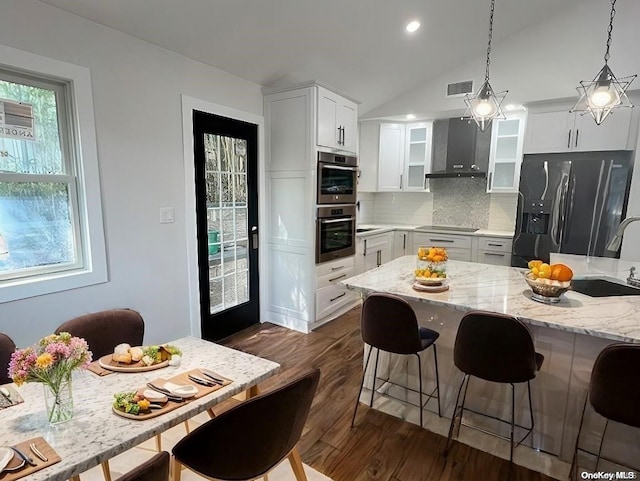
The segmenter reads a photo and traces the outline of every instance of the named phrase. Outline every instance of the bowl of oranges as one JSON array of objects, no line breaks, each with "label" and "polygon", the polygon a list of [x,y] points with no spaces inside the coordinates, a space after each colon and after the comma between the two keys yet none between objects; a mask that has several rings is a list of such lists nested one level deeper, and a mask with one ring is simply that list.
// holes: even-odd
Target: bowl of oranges
[{"label": "bowl of oranges", "polygon": [[416,281],[421,284],[426,285],[443,285],[447,279],[447,262],[448,258],[446,249],[438,247],[419,247],[417,256],[418,258],[416,268],[414,272]]},{"label": "bowl of oranges", "polygon": [[532,299],[546,303],[556,303],[560,301],[560,297],[571,287],[571,281],[573,277],[573,273],[571,269],[564,264],[549,264],[539,260],[533,260],[528,263],[529,271],[525,276],[525,280],[533,291]]}]

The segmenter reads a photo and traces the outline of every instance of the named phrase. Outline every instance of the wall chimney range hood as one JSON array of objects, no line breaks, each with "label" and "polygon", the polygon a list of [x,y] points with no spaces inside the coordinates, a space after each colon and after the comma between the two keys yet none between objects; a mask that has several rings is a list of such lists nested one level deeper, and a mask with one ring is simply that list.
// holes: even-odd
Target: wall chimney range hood
[{"label": "wall chimney range hood", "polygon": [[453,118],[449,119],[435,120],[433,128],[433,169],[431,173],[426,174],[426,178],[486,178],[489,160],[489,153],[491,137],[491,127],[484,132],[480,132],[473,121],[467,119]]}]

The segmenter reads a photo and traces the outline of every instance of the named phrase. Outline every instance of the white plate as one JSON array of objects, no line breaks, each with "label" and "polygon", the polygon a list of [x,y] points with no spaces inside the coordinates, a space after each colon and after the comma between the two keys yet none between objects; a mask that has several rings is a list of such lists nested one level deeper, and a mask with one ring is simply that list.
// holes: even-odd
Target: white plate
[{"label": "white plate", "polygon": [[0,472],[2,472],[13,458],[15,454],[13,450],[9,448],[5,447],[0,447]]},{"label": "white plate", "polygon": [[162,403],[167,401],[167,399],[165,395],[156,391],[149,389],[145,389],[142,394],[145,398],[151,402],[158,402]]},{"label": "white plate", "polygon": [[448,282],[448,278],[437,278],[419,277],[415,277],[415,281],[420,284],[423,285],[428,286],[432,285],[435,286],[439,286],[446,285]]},{"label": "white plate", "polygon": [[172,383],[164,383],[164,388],[171,392],[171,394],[185,398],[189,398],[195,396],[198,392],[198,388],[192,385],[179,385]]}]

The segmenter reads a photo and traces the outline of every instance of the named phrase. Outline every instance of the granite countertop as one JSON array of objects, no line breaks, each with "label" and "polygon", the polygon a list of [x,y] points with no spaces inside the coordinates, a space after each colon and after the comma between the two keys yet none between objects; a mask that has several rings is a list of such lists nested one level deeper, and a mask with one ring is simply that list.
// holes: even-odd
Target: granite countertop
[{"label": "granite countertop", "polygon": [[449,231],[444,228],[440,227],[436,229],[429,229],[427,226],[395,224],[391,225],[385,224],[362,224],[357,226],[360,228],[373,229],[367,232],[357,233],[357,237],[365,237],[379,234],[395,230],[404,230],[418,232],[433,232],[469,236],[477,236],[513,238],[514,233],[511,231],[507,231],[491,229],[480,229],[473,232],[469,232],[454,230]]},{"label": "granite countertop", "polygon": [[514,315],[530,324],[620,341],[640,343],[640,318],[636,315],[640,308],[640,296],[608,297],[593,298],[573,291],[568,291],[557,305],[547,305],[532,300],[530,290],[524,279],[522,269],[449,260],[447,264],[450,289],[440,294],[417,292],[413,288],[416,257],[411,255],[399,258],[367,272],[342,281],[345,286],[366,295],[373,292],[385,292],[395,294],[409,300],[445,306],[464,311],[478,309]]}]

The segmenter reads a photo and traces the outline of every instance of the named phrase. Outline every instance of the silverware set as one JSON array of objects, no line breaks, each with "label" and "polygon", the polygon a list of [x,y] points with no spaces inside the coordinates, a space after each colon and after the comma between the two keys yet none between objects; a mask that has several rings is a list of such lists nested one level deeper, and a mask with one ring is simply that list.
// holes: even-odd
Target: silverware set
[{"label": "silverware set", "polygon": [[[11,445],[9,449],[13,451],[13,453],[19,457],[21,461],[18,465],[11,467],[6,466],[0,470],[0,477],[2,472],[13,472],[18,471],[24,468],[28,465],[34,467],[39,465],[35,462],[33,458],[20,449]],[[37,447],[34,443],[30,443],[29,448],[34,455],[38,457],[42,461],[47,463],[48,459]]]}]

